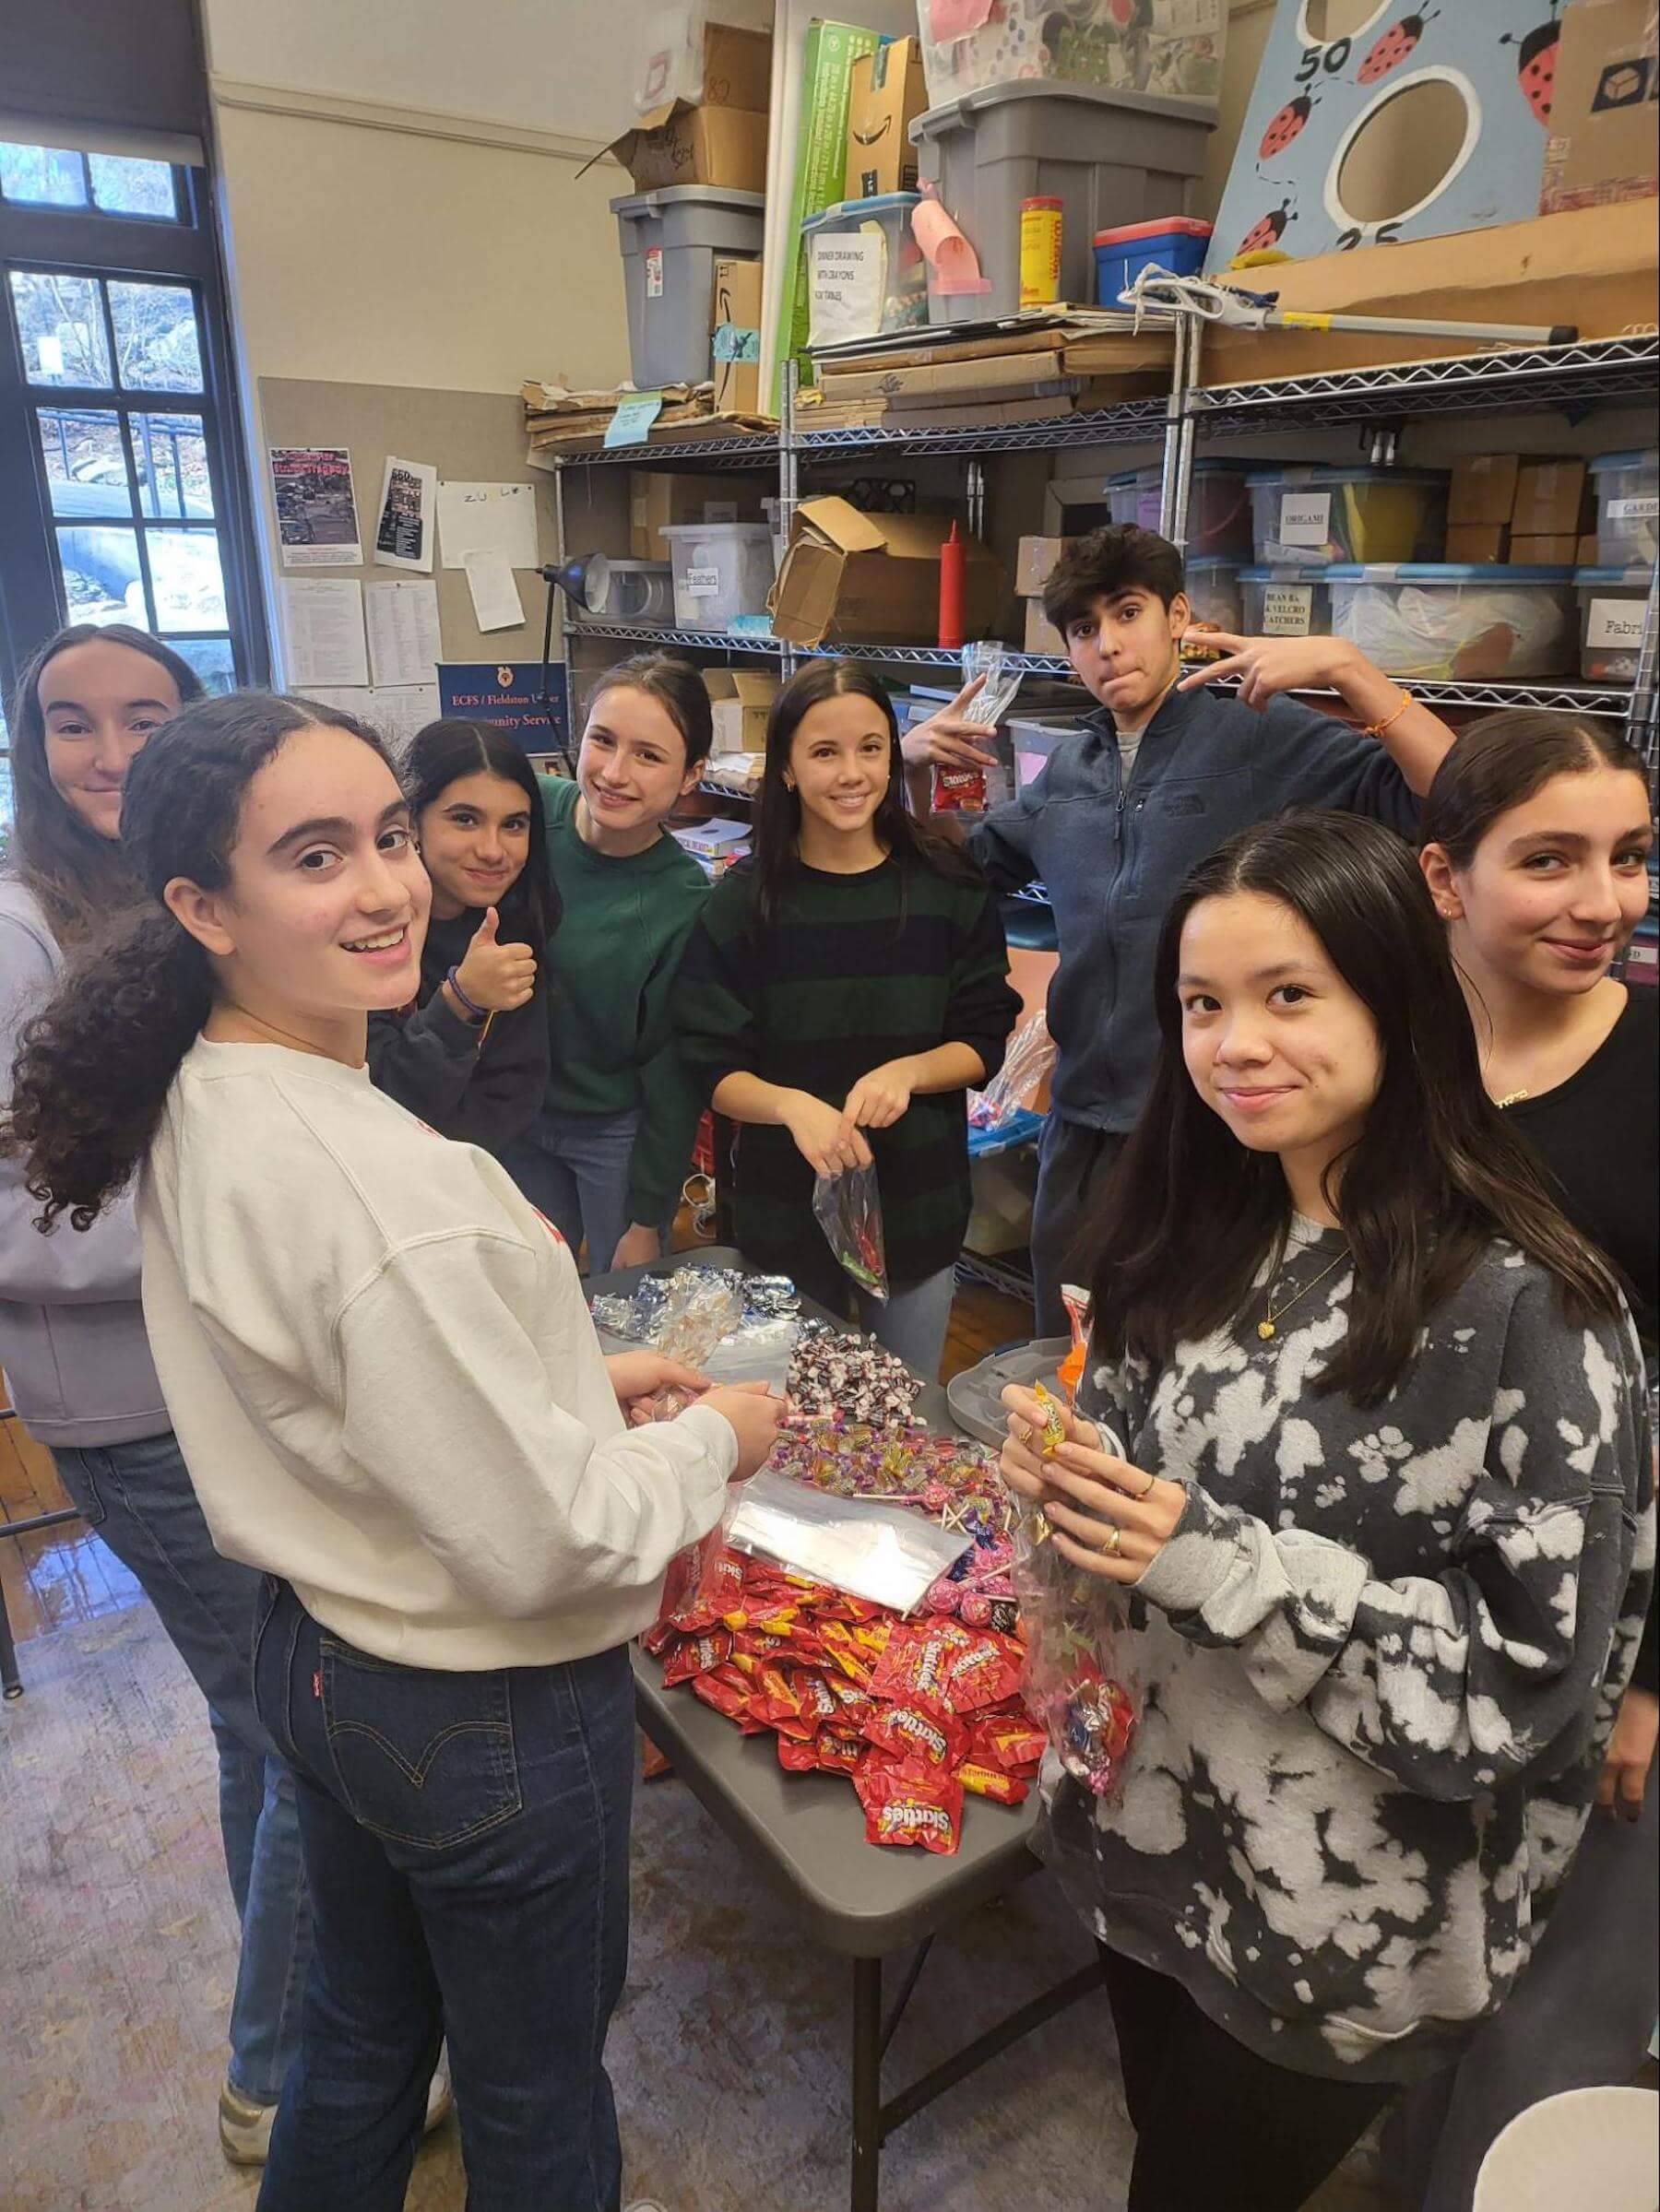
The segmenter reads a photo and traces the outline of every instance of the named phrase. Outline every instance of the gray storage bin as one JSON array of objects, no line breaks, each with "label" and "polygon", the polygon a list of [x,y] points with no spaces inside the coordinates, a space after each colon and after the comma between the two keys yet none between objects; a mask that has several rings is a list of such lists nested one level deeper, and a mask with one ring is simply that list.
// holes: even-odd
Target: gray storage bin
[{"label": "gray storage bin", "polygon": [[919,172],[975,248],[990,291],[950,297],[931,293],[931,319],[955,323],[1013,313],[1019,308],[1019,202],[1032,196],[1058,197],[1063,202],[1060,299],[1081,305],[1095,300],[1094,235],[1097,230],[1188,212],[1216,117],[1215,107],[1201,101],[1068,83],[1025,81],[992,86],[924,112],[912,124],[909,136],[919,149]]},{"label": "gray storage bin", "polygon": [[762,257],[765,195],[720,187],[692,184],[626,195],[610,202],[618,221],[625,279],[632,380],[643,391],[675,383],[699,384],[710,379],[714,262],[719,256]]},{"label": "gray storage bin", "polygon": [[1007,1414],[1001,1402],[1001,1391],[1009,1383],[1028,1387],[1038,1381],[1064,1402],[1065,1394],[1059,1381],[1058,1369],[1072,1349],[1071,1337],[1056,1337],[1034,1342],[987,1355],[977,1366],[954,1377],[945,1388],[950,1412],[959,1426],[992,1449],[1000,1449],[1006,1437]]}]

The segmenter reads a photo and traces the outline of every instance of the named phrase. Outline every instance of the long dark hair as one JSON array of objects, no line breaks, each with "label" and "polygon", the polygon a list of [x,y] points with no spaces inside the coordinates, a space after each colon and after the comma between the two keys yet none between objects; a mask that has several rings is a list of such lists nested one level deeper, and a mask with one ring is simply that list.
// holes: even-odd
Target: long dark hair
[{"label": "long dark hair", "polygon": [[1377,1024],[1382,1073],[1361,1135],[1343,1161],[1338,1211],[1355,1268],[1346,1336],[1313,1386],[1375,1404],[1398,1379],[1432,1310],[1464,1281],[1494,1237],[1508,1238],[1558,1279],[1566,1312],[1580,1319],[1618,1312],[1619,1289],[1606,1262],[1557,1212],[1528,1148],[1485,1094],[1468,1013],[1429,891],[1408,846],[1378,822],[1346,814],[1299,810],[1247,829],[1192,870],[1167,914],[1156,954],[1154,992],[1162,1037],[1148,1099],[1110,1178],[1099,1224],[1092,1315],[1098,1343],[1108,1352],[1167,1360],[1179,1342],[1208,1333],[1241,1310],[1264,1263],[1278,1265],[1289,1225],[1290,1202],[1279,1157],[1244,1149],[1198,1094],[1185,1067],[1177,986],[1183,925],[1201,901],[1246,890],[1275,899],[1306,924]]},{"label": "long dark hair", "polygon": [[525,793],[529,819],[529,847],[525,867],[497,905],[504,941],[528,943],[540,953],[559,920],[560,902],[548,863],[545,815],[539,781],[522,748],[496,727],[453,716],[425,725],[411,739],[399,766],[418,836],[425,810],[439,802],[451,783],[478,773],[488,773],[516,785]]},{"label": "long dark hair", "polygon": [[59,630],[31,655],[18,678],[8,713],[15,813],[11,847],[12,870],[38,901],[56,938],[66,945],[82,940],[136,896],[138,886],[124,840],[104,838],[86,823],[53,786],[47,761],[45,723],[40,698],[40,682],[50,664],[66,650],[93,642],[108,642],[145,656],[168,674],[183,705],[200,698],[203,688],[195,668],[176,652],[148,633],[125,624],[76,623]]},{"label": "long dark hair", "polygon": [[776,919],[787,889],[800,865],[800,801],[786,781],[794,738],[806,715],[816,705],[840,695],[863,697],[880,709],[886,724],[890,743],[888,785],[871,824],[875,838],[902,864],[925,865],[948,877],[971,879],[976,871],[965,854],[919,823],[905,804],[904,765],[896,714],[889,692],[872,669],[854,660],[822,657],[809,661],[778,692],[769,712],[762,783],[757,800],[753,868],[759,915],[765,923]]},{"label": "long dark hair", "polygon": [[386,757],[378,737],[350,716],[302,698],[244,692],[197,701],[158,731],[133,761],[123,790],[122,835],[141,887],[141,901],[77,952],[49,1003],[25,1028],[16,1065],[10,1114],[0,1127],[0,1144],[23,1158],[26,1187],[43,1204],[38,1225],[46,1230],[65,1211],[77,1229],[89,1227],[109,1199],[125,1187],[149,1147],[172,1079],[208,1016],[215,990],[208,954],[160,902],[166,884],[183,876],[208,892],[225,890],[244,797],[254,777],[293,732],[314,726],[338,727]]},{"label": "long dark hair", "polygon": [[638,655],[613,665],[602,673],[588,694],[587,712],[590,717],[598,702],[611,690],[625,687],[641,691],[661,706],[676,728],[685,748],[685,765],[689,769],[706,760],[713,747],[712,704],[699,671],[692,664],[669,654],[654,652]]},{"label": "long dark hair", "polygon": [[1482,841],[1500,816],[1526,802],[1551,779],[1561,774],[1585,773],[1601,766],[1635,775],[1647,788],[1647,767],[1642,755],[1618,732],[1601,723],[1545,710],[1517,710],[1492,715],[1463,730],[1443,758],[1421,807],[1420,843],[1440,845],[1456,868],[1467,869]]}]

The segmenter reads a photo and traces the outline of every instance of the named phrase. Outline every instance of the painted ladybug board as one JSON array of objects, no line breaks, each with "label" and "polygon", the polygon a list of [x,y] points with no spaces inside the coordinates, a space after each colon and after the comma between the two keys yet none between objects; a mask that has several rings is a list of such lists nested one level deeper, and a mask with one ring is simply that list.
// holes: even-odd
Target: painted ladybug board
[{"label": "painted ladybug board", "polygon": [[1524,219],[1537,209],[1557,53],[1554,0],[1485,0],[1476,8],[1450,0],[1384,0],[1346,36],[1316,40],[1310,33],[1308,0],[1278,0],[1205,263],[1207,274],[1225,268],[1235,255],[1279,249],[1303,258],[1369,244],[1428,238]]}]

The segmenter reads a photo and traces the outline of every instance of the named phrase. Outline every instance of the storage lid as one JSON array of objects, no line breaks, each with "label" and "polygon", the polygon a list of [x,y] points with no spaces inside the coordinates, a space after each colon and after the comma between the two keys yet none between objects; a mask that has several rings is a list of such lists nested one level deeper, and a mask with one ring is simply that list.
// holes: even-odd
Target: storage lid
[{"label": "storage lid", "polygon": [[1353,482],[1382,482],[1430,486],[1445,485],[1450,472],[1443,470],[1406,470],[1359,466],[1341,467],[1308,464],[1289,464],[1279,467],[1252,471],[1246,476],[1247,485],[1254,486],[1282,483],[1320,486]]},{"label": "storage lid", "polygon": [[1098,110],[1104,129],[1112,111],[1132,111],[1202,124],[1207,131],[1215,128],[1217,118],[1215,103],[1173,96],[1054,80],[1020,80],[985,87],[927,111],[912,122],[907,135],[914,145],[973,126],[978,116],[993,107],[1018,102],[1074,102]]},{"label": "storage lid", "polygon": [[1335,563],[1322,571],[1329,580],[1381,583],[1400,581],[1451,584],[1505,583],[1519,586],[1554,585],[1571,581],[1572,572],[1567,566],[1510,566],[1490,563],[1407,562],[1400,563]]},{"label": "storage lid", "polygon": [[1134,485],[1144,471],[1135,468],[1130,468],[1112,473],[1105,480],[1106,488],[1115,488]]},{"label": "storage lid", "polygon": [[692,184],[661,188],[621,196],[610,202],[611,210],[620,217],[638,217],[654,215],[674,206],[696,203],[746,212],[765,210],[765,194],[711,184]]},{"label": "storage lid", "polygon": [[1189,574],[1197,570],[1210,570],[1226,569],[1231,571],[1240,570],[1241,564],[1237,559],[1223,555],[1207,555],[1203,554],[1184,557],[1184,566]]},{"label": "storage lid", "polygon": [[1213,233],[1213,225],[1208,221],[1182,215],[1102,229],[1094,234],[1093,244],[1097,248],[1113,244],[1171,235],[1210,238]]},{"label": "storage lid", "polygon": [[[1190,474],[1192,479],[1202,476],[1234,478],[1238,481],[1245,477],[1241,464],[1216,459],[1199,459],[1192,464]],[[1164,467],[1161,463],[1144,465],[1130,473],[1144,483],[1161,480]]]},{"label": "storage lid", "polygon": [[1251,565],[1242,567],[1239,572],[1241,581],[1280,584],[1324,584],[1334,571],[1325,566]]},{"label": "storage lid", "polygon": [[1650,588],[1653,572],[1647,565],[1621,566],[1610,565],[1587,565],[1574,569],[1573,579],[1575,586],[1625,588],[1644,595]]},{"label": "storage lid", "polygon": [[672,541],[683,539],[714,540],[728,539],[737,542],[770,539],[773,534],[769,523],[725,521],[658,526],[658,534]]},{"label": "storage lid", "polygon": [[1606,453],[1592,457],[1588,464],[1589,472],[1594,474],[1607,470],[1630,468],[1641,467],[1660,467],[1660,449],[1643,449]]},{"label": "storage lid", "polygon": [[800,227],[803,235],[839,223],[862,220],[884,214],[907,214],[924,196],[917,191],[880,195],[837,203],[803,220]]}]

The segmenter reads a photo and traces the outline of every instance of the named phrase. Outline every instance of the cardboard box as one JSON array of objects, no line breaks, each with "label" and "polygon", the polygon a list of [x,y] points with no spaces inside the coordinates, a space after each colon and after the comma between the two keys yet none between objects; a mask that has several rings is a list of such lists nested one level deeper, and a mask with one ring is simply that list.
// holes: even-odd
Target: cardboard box
[{"label": "cardboard box", "polygon": [[1577,533],[1512,535],[1508,565],[1568,567],[1575,564],[1580,541]]},{"label": "cardboard box", "polygon": [[1032,597],[1041,595],[1049,576],[1065,550],[1076,539],[1052,536],[1026,536],[1018,540],[1014,589],[1020,597]]},{"label": "cardboard box", "polygon": [[671,559],[671,546],[659,533],[665,526],[677,524],[762,519],[757,492],[739,478],[688,475],[652,470],[634,470],[630,479],[630,555],[634,559],[663,562]]},{"label": "cardboard box", "polygon": [[[1449,236],[1354,249],[1243,272],[1227,280],[1251,290],[1271,283],[1284,309],[1448,320],[1575,325],[1584,337],[1618,336],[1630,325],[1654,320],[1654,217],[1652,207],[1628,204],[1580,209]],[[1214,323],[1205,328],[1200,372],[1207,385],[1315,373],[1346,368],[1469,354],[1477,349],[1476,341],[1356,333],[1233,330]]]},{"label": "cardboard box", "polygon": [[1450,526],[1507,525],[1512,513],[1520,459],[1513,453],[1465,455],[1454,461],[1450,480],[1447,516]]},{"label": "cardboard box", "polygon": [[1066,654],[1065,640],[1045,617],[1041,598],[1028,597],[1025,602],[1025,626],[1024,649],[1026,653],[1050,655],[1064,657]]},{"label": "cardboard box", "polygon": [[[871,515],[835,495],[802,502],[794,517],[790,541],[769,602],[776,635],[791,643],[933,643],[938,633],[940,551],[952,527],[952,517],[941,515]],[[1002,589],[1002,566],[984,544],[966,538],[964,615],[966,635],[985,636],[995,629]]]},{"label": "cardboard box", "polygon": [[1654,196],[1660,185],[1654,112],[1660,67],[1656,55],[1654,0],[1572,0],[1560,18],[1539,205],[1542,214]]},{"label": "cardboard box", "polygon": [[637,191],[696,183],[765,192],[772,45],[770,33],[711,22],[704,27],[700,90],[695,101],[682,97],[685,43],[671,38],[647,60],[644,81],[636,92],[636,120],[608,148],[626,168]]},{"label": "cardboard box", "polygon": [[784,231],[790,265],[777,274],[774,342],[777,382],[764,396],[764,411],[777,413],[789,359],[796,357],[805,383],[812,380],[807,348],[811,319],[809,258],[800,234],[803,221],[845,198],[848,98],[852,66],[859,58],[873,53],[881,41],[877,32],[843,22],[814,18],[809,23],[801,65],[801,92],[794,155],[785,148],[780,160],[780,182],[788,177],[788,210]]},{"label": "cardboard box", "polygon": [[848,200],[918,189],[918,155],[908,137],[909,125],[928,106],[920,44],[916,36],[888,41],[874,53],[854,62],[850,83],[844,195]]},{"label": "cardboard box", "polygon": [[716,412],[753,415],[760,413],[759,361],[764,264],[758,260],[720,257],[715,261],[711,325]]},{"label": "cardboard box", "polygon": [[1598,564],[1599,559],[1597,534],[1593,530],[1581,535],[1576,543],[1575,566],[1590,566]]},{"label": "cardboard box", "polygon": [[760,753],[765,751],[766,726],[772,704],[780,687],[780,679],[765,672],[739,670],[706,670],[703,680],[711,703],[715,751]]},{"label": "cardboard box", "polygon": [[1590,495],[1586,466],[1580,458],[1526,460],[1520,466],[1511,515],[1512,536],[1570,535],[1576,538],[1584,525],[1595,518],[1587,510]]},{"label": "cardboard box", "polygon": [[1490,523],[1477,522],[1450,526],[1446,532],[1444,556],[1449,562],[1504,563],[1510,557],[1511,531],[1508,522]]}]

